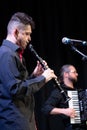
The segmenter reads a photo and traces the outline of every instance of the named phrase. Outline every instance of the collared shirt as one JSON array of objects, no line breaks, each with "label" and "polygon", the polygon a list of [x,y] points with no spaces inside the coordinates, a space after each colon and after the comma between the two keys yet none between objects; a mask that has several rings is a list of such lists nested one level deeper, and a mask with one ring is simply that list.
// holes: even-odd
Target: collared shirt
[{"label": "collared shirt", "polygon": [[33,113],[34,109],[34,98],[33,94],[41,88],[45,83],[45,78],[42,76],[38,76],[38,77],[33,79],[29,78],[27,69],[23,63],[21,63],[17,50],[20,49],[19,46],[7,40],[4,40],[1,47],[0,48],[0,129],[3,130],[32,130],[36,129],[34,127]]}]

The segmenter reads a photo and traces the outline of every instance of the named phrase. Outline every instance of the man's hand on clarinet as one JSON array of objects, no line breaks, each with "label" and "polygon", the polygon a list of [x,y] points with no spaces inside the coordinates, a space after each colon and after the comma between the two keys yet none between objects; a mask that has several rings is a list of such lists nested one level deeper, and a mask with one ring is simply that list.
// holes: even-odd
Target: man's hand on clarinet
[{"label": "man's hand on clarinet", "polygon": [[[34,76],[36,76],[36,77],[40,75],[44,72],[45,69],[44,69],[44,66],[45,66],[45,68],[48,68],[48,66],[45,60],[43,60],[43,65],[39,61],[37,61],[37,65],[34,70],[33,73]],[[45,65],[43,66],[43,65]]]},{"label": "man's hand on clarinet", "polygon": [[47,82],[54,78],[56,79],[58,77],[53,73],[55,72],[51,69],[49,68],[45,70],[44,71],[42,75],[45,77],[46,81],[44,82]]}]

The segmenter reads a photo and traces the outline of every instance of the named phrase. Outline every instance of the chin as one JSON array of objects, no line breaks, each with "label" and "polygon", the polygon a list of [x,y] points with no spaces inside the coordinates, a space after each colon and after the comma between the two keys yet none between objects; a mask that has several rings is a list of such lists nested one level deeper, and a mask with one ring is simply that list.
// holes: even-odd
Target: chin
[{"label": "chin", "polygon": [[23,50],[26,49],[26,46],[23,46],[22,48]]}]

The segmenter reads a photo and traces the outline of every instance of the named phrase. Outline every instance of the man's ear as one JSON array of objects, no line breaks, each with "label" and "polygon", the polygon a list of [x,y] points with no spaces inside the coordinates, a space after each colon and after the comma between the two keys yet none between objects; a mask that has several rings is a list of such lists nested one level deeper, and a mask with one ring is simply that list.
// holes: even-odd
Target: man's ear
[{"label": "man's ear", "polygon": [[19,33],[18,29],[15,29],[14,32],[14,37],[17,39]]},{"label": "man's ear", "polygon": [[68,77],[68,72],[64,72],[64,77]]}]

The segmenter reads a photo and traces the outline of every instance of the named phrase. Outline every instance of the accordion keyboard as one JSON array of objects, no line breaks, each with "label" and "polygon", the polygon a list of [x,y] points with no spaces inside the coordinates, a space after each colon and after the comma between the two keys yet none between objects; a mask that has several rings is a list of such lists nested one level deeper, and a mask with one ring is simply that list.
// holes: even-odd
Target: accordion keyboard
[{"label": "accordion keyboard", "polygon": [[77,116],[74,118],[70,118],[70,123],[73,124],[80,124],[81,122],[80,113],[80,109],[78,95],[78,91],[74,90],[74,91],[69,90],[68,92],[68,96],[71,98],[68,103],[69,103],[68,106],[69,104],[69,108],[71,108],[75,109]]}]

